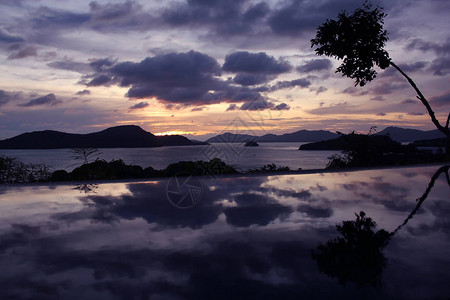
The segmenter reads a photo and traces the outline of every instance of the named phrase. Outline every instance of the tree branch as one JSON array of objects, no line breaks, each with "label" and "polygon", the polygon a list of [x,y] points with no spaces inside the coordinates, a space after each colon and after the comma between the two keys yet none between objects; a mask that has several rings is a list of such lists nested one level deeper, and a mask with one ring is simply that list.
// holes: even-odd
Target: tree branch
[{"label": "tree branch", "polygon": [[448,129],[449,128],[450,116],[450,112],[449,114],[446,122],[446,126],[444,126]]},{"label": "tree branch", "polygon": [[[450,139],[450,131],[448,127],[449,121],[447,118],[447,122],[445,127],[442,126],[437,119],[434,112],[431,107],[429,103],[421,92],[418,88],[414,81],[395,64],[394,62],[390,61],[390,65],[392,66],[402,74],[407,80],[414,89],[416,92],[418,96],[417,97],[423,104],[426,108],[430,116],[433,123],[437,128],[439,130],[442,132]],[[449,113],[449,117],[450,119],[450,115]]]},{"label": "tree branch", "polygon": [[437,179],[440,175],[442,173],[446,174],[447,181],[450,187],[450,180],[448,172],[449,172],[450,166],[450,165],[446,165],[439,168],[432,177],[424,193],[421,197],[416,200],[417,202],[416,206],[413,210],[404,221],[401,225],[400,225],[391,233],[389,234],[392,236],[404,226],[407,224],[410,219],[412,219],[419,209],[424,201],[426,200]]}]

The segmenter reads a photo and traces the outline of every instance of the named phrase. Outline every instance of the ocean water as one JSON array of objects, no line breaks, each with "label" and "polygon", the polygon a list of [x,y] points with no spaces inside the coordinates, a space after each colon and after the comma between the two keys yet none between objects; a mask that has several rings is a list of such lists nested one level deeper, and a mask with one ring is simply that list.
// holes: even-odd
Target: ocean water
[{"label": "ocean water", "polygon": [[[150,166],[156,169],[165,169],[169,164],[181,161],[210,160],[214,158],[218,158],[242,171],[254,168],[259,168],[267,164],[273,163],[279,166],[287,166],[293,170],[302,169],[320,169],[325,167],[331,155],[339,152],[333,151],[303,151],[297,150],[302,143],[291,143],[259,143],[260,147],[246,147],[241,144],[213,143],[209,145],[161,147],[155,148],[104,148],[92,156],[91,161],[98,158],[108,161],[115,159],[121,159],[127,164],[139,165],[144,168]],[[82,161],[73,158],[74,153],[69,149],[52,149],[48,150],[0,150],[0,155],[14,157],[25,163],[44,164],[54,170],[63,169],[69,171],[80,165]]]},{"label": "ocean water", "polygon": [[[450,294],[450,255],[449,188],[442,168],[435,166],[409,167],[347,172],[249,176],[241,175],[216,178],[165,178],[160,180],[107,182],[92,184],[67,183],[0,185],[0,283],[0,299],[213,299],[222,300],[237,299],[256,300],[289,299],[367,299],[408,300],[447,299]],[[339,233],[336,227],[344,222],[356,222],[355,212],[361,216],[361,211],[377,225],[366,219],[363,226],[347,226]]]}]

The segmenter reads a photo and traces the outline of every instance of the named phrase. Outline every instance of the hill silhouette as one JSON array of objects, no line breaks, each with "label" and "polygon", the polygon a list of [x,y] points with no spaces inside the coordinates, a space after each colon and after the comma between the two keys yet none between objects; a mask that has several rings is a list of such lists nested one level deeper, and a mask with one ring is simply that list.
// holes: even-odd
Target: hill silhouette
[{"label": "hill silhouette", "polygon": [[414,129],[408,129],[397,127],[392,126],[384,129],[375,135],[389,135],[391,139],[401,142],[412,142],[420,140],[427,140],[434,139],[443,138],[446,136],[438,130],[433,130],[425,131]]},{"label": "hill silhouette", "polygon": [[144,130],[138,126],[132,125],[125,125],[108,128],[102,131],[86,134],[75,134],[49,130],[26,133],[7,139],[0,141],[0,149],[47,149],[70,148],[143,148],[150,147],[173,146],[190,145],[207,144],[190,140],[183,136],[178,135],[164,136],[156,136],[151,133]]},{"label": "hill silhouette", "polygon": [[220,143],[244,143],[248,141],[265,142],[312,142],[330,139],[337,137],[338,135],[329,131],[319,130],[301,130],[292,133],[288,133],[280,135],[270,134],[266,134],[262,136],[257,136],[245,134],[235,134],[227,132],[213,137],[207,140],[207,142]]}]

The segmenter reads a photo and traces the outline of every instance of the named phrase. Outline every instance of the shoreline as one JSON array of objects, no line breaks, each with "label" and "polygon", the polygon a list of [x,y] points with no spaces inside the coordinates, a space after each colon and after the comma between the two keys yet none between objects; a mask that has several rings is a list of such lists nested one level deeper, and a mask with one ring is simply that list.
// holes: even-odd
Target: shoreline
[{"label": "shoreline", "polygon": [[[215,179],[237,178],[242,177],[246,178],[251,177],[293,175],[306,175],[332,173],[342,173],[377,170],[401,169],[425,167],[432,167],[434,166],[438,168],[449,163],[450,162],[443,162],[439,163],[426,163],[406,165],[387,166],[360,167],[336,169],[317,169],[297,170],[278,172],[241,173],[235,174],[229,174],[215,175]],[[77,185],[98,184],[121,183],[137,183],[159,181],[167,181],[175,176],[167,176],[169,177],[138,178],[103,180],[96,180],[64,181],[52,181],[28,183],[18,183],[0,184],[0,188],[35,186],[52,186]],[[190,175],[193,177],[200,179],[208,179],[212,175]],[[178,176],[181,177],[188,177],[186,176]]]}]

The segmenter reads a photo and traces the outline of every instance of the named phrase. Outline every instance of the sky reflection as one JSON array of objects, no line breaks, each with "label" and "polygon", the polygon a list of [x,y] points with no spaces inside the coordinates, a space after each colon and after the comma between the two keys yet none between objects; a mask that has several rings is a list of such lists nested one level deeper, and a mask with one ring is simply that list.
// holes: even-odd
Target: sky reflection
[{"label": "sky reflection", "polygon": [[377,228],[392,232],[401,224],[416,206],[416,199],[422,195],[438,166],[430,166],[327,174],[236,177],[201,179],[203,191],[199,204],[190,209],[178,209],[169,202],[167,196],[167,181],[115,183],[102,183],[90,191],[76,189],[70,185],[47,186],[43,185],[0,186],[0,281],[5,283],[0,295],[6,298],[78,299],[83,298],[110,299],[243,299],[343,298],[368,297],[375,299],[418,299],[447,297],[450,292],[448,285],[450,261],[447,254],[450,249],[449,190],[444,174],[438,177],[433,188],[414,217],[392,237],[384,252],[387,262],[379,287],[367,286],[359,287],[350,281],[343,285],[319,271],[316,263],[311,257],[312,249],[338,236],[335,226],[347,220],[355,220],[355,213],[363,211],[377,223]]}]

